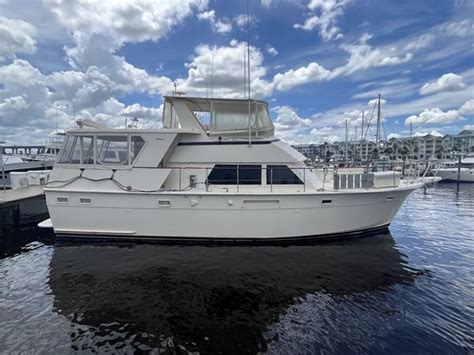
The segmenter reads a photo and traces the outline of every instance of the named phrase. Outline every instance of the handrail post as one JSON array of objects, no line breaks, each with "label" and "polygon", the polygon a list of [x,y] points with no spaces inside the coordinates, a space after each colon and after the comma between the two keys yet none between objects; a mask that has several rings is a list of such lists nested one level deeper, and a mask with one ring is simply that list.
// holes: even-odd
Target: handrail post
[{"label": "handrail post", "polygon": [[208,169],[206,166],[206,173],[205,180],[206,192],[208,192],[209,185],[208,180]]},{"label": "handrail post", "polygon": [[182,167],[179,167],[179,189],[180,191],[182,187],[181,183],[182,184],[181,182],[182,176]]},{"label": "handrail post", "polygon": [[239,169],[240,171],[239,167],[239,164],[237,164],[237,192],[239,192]]},{"label": "handrail post", "polygon": [[303,179],[304,189],[304,193],[306,190],[306,183],[305,174],[306,168],[303,168]]}]

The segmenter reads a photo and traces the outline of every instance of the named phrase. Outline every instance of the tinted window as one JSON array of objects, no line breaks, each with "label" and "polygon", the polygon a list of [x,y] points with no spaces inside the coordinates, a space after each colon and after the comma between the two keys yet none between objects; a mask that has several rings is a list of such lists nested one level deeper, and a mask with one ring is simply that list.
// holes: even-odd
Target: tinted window
[{"label": "tinted window", "polygon": [[241,185],[257,185],[261,184],[261,165],[239,165],[239,167],[236,165],[215,165],[208,177],[208,183],[218,185],[236,185],[237,183]]},{"label": "tinted window", "polygon": [[274,184],[303,184],[301,180],[295,175],[291,169],[284,165],[267,165],[267,170],[266,174],[267,178],[267,185]]}]

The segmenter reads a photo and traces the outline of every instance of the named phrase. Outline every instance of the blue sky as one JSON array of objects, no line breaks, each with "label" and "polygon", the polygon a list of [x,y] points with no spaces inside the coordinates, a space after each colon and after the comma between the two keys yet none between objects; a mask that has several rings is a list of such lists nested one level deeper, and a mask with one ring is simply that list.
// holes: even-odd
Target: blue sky
[{"label": "blue sky", "polygon": [[[408,135],[410,121],[416,134],[436,134],[455,133],[474,126],[474,1],[452,0],[395,1],[383,0],[251,0],[251,34],[252,96],[269,101],[278,137],[290,143],[318,143],[343,139],[346,119],[351,139],[360,131],[362,112],[370,117],[375,96],[381,92],[384,101],[383,110],[385,136]],[[166,0],[104,0],[97,2],[53,0],[0,0],[0,139],[13,143],[42,142],[57,128],[71,127],[76,118],[91,118],[113,127],[121,127],[126,117],[139,116],[144,127],[156,127],[161,117],[161,96],[171,93],[174,82],[189,95],[205,96],[210,93],[211,71],[214,96],[239,97],[243,95],[243,66],[246,1]]]}]

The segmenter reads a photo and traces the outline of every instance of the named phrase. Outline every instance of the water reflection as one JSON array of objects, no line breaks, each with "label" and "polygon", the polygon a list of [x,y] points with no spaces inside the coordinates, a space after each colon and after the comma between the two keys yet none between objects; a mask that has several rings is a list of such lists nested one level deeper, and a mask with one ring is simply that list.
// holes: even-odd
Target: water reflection
[{"label": "water reflection", "polygon": [[178,351],[190,351],[235,353],[265,351],[272,340],[264,334],[268,326],[278,321],[288,307],[299,303],[309,294],[324,294],[332,297],[357,294],[369,291],[386,292],[397,284],[411,283],[417,275],[404,264],[403,255],[395,248],[393,238],[388,233],[375,236],[335,243],[285,247],[222,247],[143,245],[56,245],[50,266],[49,282],[54,298],[54,311],[67,317],[71,324],[72,348],[78,350],[144,350],[156,348]]},{"label": "water reflection", "polygon": [[37,240],[39,235],[37,224],[41,221],[49,217],[44,196],[24,200],[14,203],[10,203],[0,207],[0,258],[18,253],[26,243]]}]

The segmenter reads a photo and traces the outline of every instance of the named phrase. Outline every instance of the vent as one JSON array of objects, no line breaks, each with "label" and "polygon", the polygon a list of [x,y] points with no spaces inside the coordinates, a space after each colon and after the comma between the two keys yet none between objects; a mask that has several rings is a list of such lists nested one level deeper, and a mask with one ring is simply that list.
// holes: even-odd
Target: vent
[{"label": "vent", "polygon": [[330,199],[325,199],[321,201],[322,205],[330,205],[332,204],[332,200]]},{"label": "vent", "polygon": [[89,198],[80,198],[80,203],[83,204],[91,204],[91,199]]},{"label": "vent", "polygon": [[162,207],[170,207],[171,205],[171,201],[169,200],[159,200],[158,203],[159,206]]},{"label": "vent", "polygon": [[391,196],[387,196],[385,199],[385,201],[389,202],[387,201],[391,201],[396,197],[392,195]]},{"label": "vent", "polygon": [[60,203],[68,203],[68,198],[64,197],[57,197],[57,202]]}]

